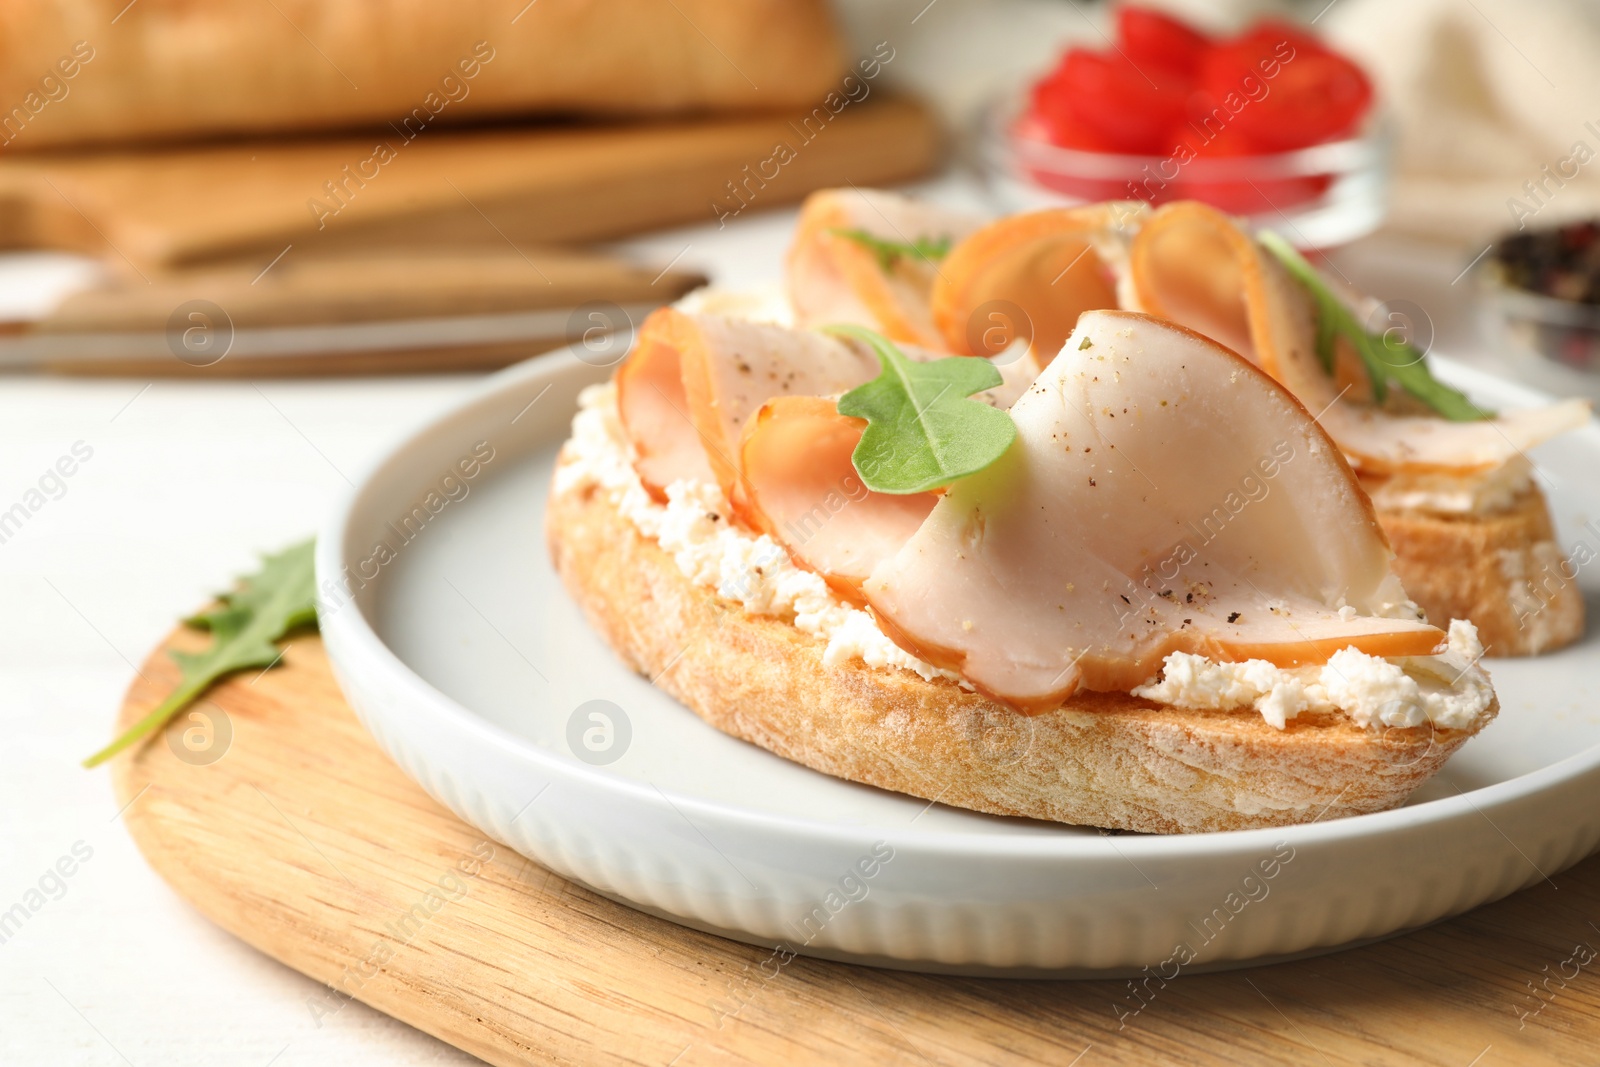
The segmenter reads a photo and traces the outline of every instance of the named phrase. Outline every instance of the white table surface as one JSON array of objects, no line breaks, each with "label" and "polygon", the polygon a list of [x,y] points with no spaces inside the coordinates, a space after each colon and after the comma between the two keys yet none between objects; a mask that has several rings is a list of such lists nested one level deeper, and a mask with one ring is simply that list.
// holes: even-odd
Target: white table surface
[{"label": "white table surface", "polygon": [[[321,987],[216,929],[172,892],[147,866],[120,823],[107,772],[80,770],[79,761],[109,740],[112,719],[138,663],[186,612],[254,566],[256,555],[313,534],[334,502],[388,443],[462,394],[477,375],[248,383],[0,377],[0,513],[17,501],[80,440],[94,452],[52,500],[0,546],[0,760],[0,913],[12,907],[78,841],[94,853],[23,927],[0,944],[0,1064],[164,1065],[429,1064],[478,1061],[357,1002],[318,1025],[305,1004]],[[689,227],[618,246],[648,262],[695,266],[724,281],[775,281],[793,210],[750,215],[725,227]],[[0,304],[22,305],[65,275],[57,258],[0,257]],[[944,195],[962,199],[960,183],[945,183]]]},{"label": "white table surface", "polygon": [[[0,947],[0,1061],[9,1064],[348,1064],[475,1063],[470,1057],[358,1003],[318,1026],[306,1004],[319,985],[255,952],[200,917],[147,867],[119,822],[107,773],[80,770],[77,761],[107,741],[111,720],[138,663],[184,613],[253,565],[255,554],[308,536],[375,455],[404,430],[453,401],[476,377],[444,377],[256,383],[0,378],[0,512],[11,506],[77,441],[94,450],[66,487],[0,548],[0,889],[0,912],[14,904],[78,841],[94,853],[47,904]],[[1417,300],[1436,321],[1440,350],[1494,364],[1473,338],[1469,294],[1449,284],[1465,260],[1462,250],[1431,249],[1379,238],[1341,254],[1344,271],[1372,292]],[[673,231],[620,246],[652,262],[697,266],[724,283],[774,281],[793,211],[748,216],[719,231],[713,225]],[[49,283],[45,263],[0,257],[0,302],[21,300]],[[931,187],[942,199],[971,202],[974,188],[954,176]]]},{"label": "white table surface", "polygon": [[[0,944],[0,1064],[105,1065],[393,1065],[478,1062],[473,1058],[357,1002],[317,1026],[305,1003],[319,984],[255,952],[198,915],[148,868],[118,821],[107,772],[82,771],[77,763],[108,740],[111,721],[137,664],[185,613],[254,565],[256,556],[314,533],[334,501],[388,443],[462,394],[478,376],[245,383],[0,377],[0,513],[9,508],[77,441],[95,450],[66,488],[0,546],[0,728],[10,743],[0,743],[0,914],[12,906],[78,841],[94,854],[23,928]],[[869,44],[893,36],[897,53],[888,82],[935,97],[949,112],[971,107],[993,86],[1049,61],[1059,41],[1093,31],[1083,12],[1046,0],[946,0],[936,10],[924,0],[870,0],[840,5],[851,38]],[[724,228],[692,227],[619,245],[649,262],[697,267],[724,283],[775,281],[793,211],[750,212]],[[0,256],[0,320],[27,313],[83,268],[64,256]],[[946,197],[971,200],[970,189],[947,181]]]}]

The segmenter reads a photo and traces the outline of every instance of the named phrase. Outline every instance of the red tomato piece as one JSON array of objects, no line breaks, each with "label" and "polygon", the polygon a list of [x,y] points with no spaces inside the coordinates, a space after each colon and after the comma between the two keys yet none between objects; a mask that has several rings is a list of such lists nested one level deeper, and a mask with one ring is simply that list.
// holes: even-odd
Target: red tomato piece
[{"label": "red tomato piece", "polygon": [[1307,27],[1285,19],[1266,17],[1253,23],[1237,36],[1235,40],[1259,38],[1274,44],[1286,42],[1296,49],[1327,52],[1331,51],[1319,36]]},{"label": "red tomato piece", "polygon": [[1196,99],[1199,115],[1228,118],[1228,123],[1268,150],[1287,151],[1354,134],[1372,104],[1372,85],[1356,63],[1328,50],[1299,28],[1270,22],[1208,52],[1202,62]]},{"label": "red tomato piece", "polygon": [[[1090,152],[1105,153],[1118,151],[1097,132],[1081,123],[1069,113],[1047,115],[1035,110],[1019,120],[1013,130],[1014,135],[1020,138],[1047,142],[1061,147]],[[1127,182],[1112,179],[1083,177],[1051,169],[1028,167],[1026,171],[1030,179],[1040,185],[1076,200],[1090,202],[1128,198]]]},{"label": "red tomato piece", "polygon": [[1174,71],[1193,78],[1198,72],[1202,57],[1212,44],[1210,39],[1186,23],[1155,9],[1131,5],[1118,7],[1116,14],[1117,40],[1122,52],[1135,64],[1141,66],[1148,64]]},{"label": "red tomato piece", "polygon": [[1233,124],[1209,140],[1190,126],[1178,136],[1194,153],[1194,157],[1181,166],[1179,176],[1172,186],[1173,198],[1200,200],[1228,213],[1238,215],[1259,215],[1287,209],[1318,199],[1333,182],[1329,176],[1314,175],[1285,178],[1253,178],[1243,174],[1238,178],[1217,179],[1196,174],[1207,162],[1260,156],[1272,152]]},{"label": "red tomato piece", "polygon": [[1074,49],[1069,51],[1056,75],[1067,109],[1086,126],[1098,132],[1119,151],[1134,154],[1155,154],[1167,151],[1167,131],[1183,119],[1192,82],[1178,72],[1151,64],[1138,67],[1117,53]]},{"label": "red tomato piece", "polygon": [[1018,135],[1032,139],[1046,141],[1057,146],[1085,151],[1103,153],[1115,153],[1119,151],[1116,144],[1092,127],[1085,124],[1061,102],[1052,100],[1047,103],[1041,101],[1020,120],[1015,131]]},{"label": "red tomato piece", "polygon": [[1028,115],[1038,118],[1052,128],[1056,123],[1071,119],[1067,99],[1068,93],[1061,76],[1059,65],[1051,74],[1036,83],[1031,90],[1031,105]]}]

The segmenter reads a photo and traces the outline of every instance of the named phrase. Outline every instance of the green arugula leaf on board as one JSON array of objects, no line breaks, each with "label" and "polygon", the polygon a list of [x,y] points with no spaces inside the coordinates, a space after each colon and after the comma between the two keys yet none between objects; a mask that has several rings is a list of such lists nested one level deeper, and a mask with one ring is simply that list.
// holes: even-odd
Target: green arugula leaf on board
[{"label": "green arugula leaf on board", "polygon": [[220,608],[183,620],[187,626],[211,631],[213,644],[198,654],[174,650],[169,653],[181,669],[181,683],[162,703],[105,748],[86,759],[82,766],[95,767],[155,732],[223,677],[241,669],[270,667],[282,655],[275,643],[295,628],[316,624],[313,542],[309,540],[264,558],[260,571],[242,578],[237,590],[219,595]]},{"label": "green arugula leaf on board", "polygon": [[1434,378],[1421,351],[1388,332],[1378,336],[1368,332],[1349,307],[1332,292],[1313,266],[1279,235],[1264,229],[1257,238],[1309,292],[1317,307],[1316,352],[1326,372],[1333,374],[1336,340],[1345,338],[1360,358],[1371,383],[1374,401],[1382,404],[1392,383],[1450,421],[1475,421],[1493,417],[1493,413],[1477,406],[1465,395]]},{"label": "green arugula leaf on board", "polygon": [[829,232],[850,240],[866,248],[877,256],[880,268],[887,273],[900,258],[918,259],[931,263],[941,260],[948,254],[952,243],[949,236],[934,238],[923,235],[911,242],[893,241],[877,237],[861,229],[832,228]]},{"label": "green arugula leaf on board", "polygon": [[852,455],[853,465],[869,490],[891,494],[913,494],[942,486],[989,466],[1005,452],[1017,434],[1010,414],[970,398],[970,394],[1001,385],[1001,373],[989,360],[973,357],[953,357],[927,362],[912,361],[883,336],[858,326],[829,326],[828,331],[867,342],[883,367],[879,377],[844,394],[837,403],[840,414],[867,419],[868,425]]}]

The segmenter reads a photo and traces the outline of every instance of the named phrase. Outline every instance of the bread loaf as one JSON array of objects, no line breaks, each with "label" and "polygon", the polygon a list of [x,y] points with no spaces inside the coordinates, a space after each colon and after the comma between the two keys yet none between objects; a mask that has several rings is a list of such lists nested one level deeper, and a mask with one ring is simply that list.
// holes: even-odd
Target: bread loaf
[{"label": "bread loaf", "polygon": [[1583,636],[1585,606],[1572,569],[1557,542],[1547,502],[1537,485],[1530,485],[1507,510],[1484,515],[1449,516],[1380,508],[1376,515],[1396,554],[1395,569],[1407,591],[1432,619],[1469,618],[1475,625],[1489,657],[1536,655],[1563,647]]},{"label": "bread loaf", "polygon": [[843,48],[824,0],[458,0],[277,0],[243,3],[214,0],[9,0],[0,6],[0,144],[7,151],[96,143],[144,141],[423,122],[448,124],[526,114],[653,114],[706,111],[791,109],[821,104],[830,90],[841,90]]},{"label": "bread loaf", "polygon": [[1256,714],[1166,707],[1125,694],[1083,692],[1056,710],[1026,716],[945,680],[855,663],[826,667],[820,640],[777,618],[757,616],[689,580],[660,545],[641,535],[604,491],[593,485],[551,493],[545,531],[556,569],[589,620],[624,661],[718,729],[826,774],[982,812],[1144,832],[1219,831],[1312,822],[1395,807],[1432,774],[1494,714],[1485,714],[1472,731],[1423,726],[1371,732],[1339,714],[1304,714],[1279,731]]}]

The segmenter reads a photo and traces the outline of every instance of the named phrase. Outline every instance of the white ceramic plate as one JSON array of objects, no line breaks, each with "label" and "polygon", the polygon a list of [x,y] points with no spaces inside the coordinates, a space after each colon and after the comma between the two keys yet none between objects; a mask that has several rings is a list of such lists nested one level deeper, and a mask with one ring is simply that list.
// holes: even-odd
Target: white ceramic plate
[{"label": "white ceramic plate", "polygon": [[[493,838],[612,897],[688,925],[788,951],[924,970],[1070,976],[1187,971],[1324,950],[1433,922],[1529,885],[1586,857],[1600,841],[1600,714],[1594,699],[1600,640],[1534,660],[1493,662],[1503,711],[1402,809],[1301,827],[1187,836],[1120,835],[968,812],[826,777],[717,732],[624,666],[588,627],[549,566],[541,521],[553,455],[567,433],[578,389],[609,374],[563,351],[498,373],[466,401],[406,439],[378,463],[323,531],[316,548],[325,640],[345,695],[382,746],[427,791]],[[1600,550],[1600,533],[1581,524],[1600,515],[1600,430],[1591,424],[1538,454],[1567,548],[1581,537]],[[1487,402],[1513,407],[1542,397],[1484,376],[1450,367],[1448,376]]]}]

